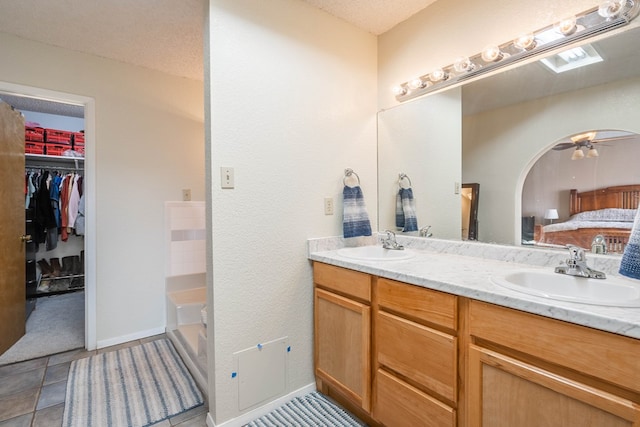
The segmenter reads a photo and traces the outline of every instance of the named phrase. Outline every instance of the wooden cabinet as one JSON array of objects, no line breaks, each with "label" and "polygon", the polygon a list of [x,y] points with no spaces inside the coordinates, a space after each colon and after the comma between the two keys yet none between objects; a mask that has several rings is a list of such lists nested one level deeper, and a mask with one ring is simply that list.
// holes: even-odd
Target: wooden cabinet
[{"label": "wooden cabinet", "polygon": [[469,427],[592,426],[597,427],[640,426],[640,341],[580,326],[475,301],[470,302],[470,333],[474,343],[469,345],[468,391]]},{"label": "wooden cabinet", "polygon": [[376,283],[376,297],[374,307],[374,363],[375,367],[373,417],[388,427],[403,426],[456,426],[457,388],[457,297],[443,293],[378,277]]},{"label": "wooden cabinet", "polygon": [[318,389],[327,393],[330,386],[368,413],[371,405],[371,314],[371,279],[369,275],[323,264],[315,263],[314,268],[314,345],[314,361],[316,378]]},{"label": "wooden cabinet", "polygon": [[332,395],[333,390],[346,399],[339,401],[373,426],[400,427],[583,427],[640,427],[640,340],[601,331],[578,325],[324,264],[314,263],[315,301],[315,372],[319,390]]}]

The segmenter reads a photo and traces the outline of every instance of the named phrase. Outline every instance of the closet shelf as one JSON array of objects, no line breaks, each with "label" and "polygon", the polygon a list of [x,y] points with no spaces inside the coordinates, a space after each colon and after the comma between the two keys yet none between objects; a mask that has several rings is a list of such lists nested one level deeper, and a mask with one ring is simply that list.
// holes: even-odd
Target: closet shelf
[{"label": "closet shelf", "polygon": [[28,297],[35,298],[55,295],[85,290],[84,289],[84,274],[74,274],[70,275],[51,277],[43,277],[41,274],[37,281],[36,293],[26,296]]},{"label": "closet shelf", "polygon": [[43,163],[49,166],[64,165],[74,165],[78,168],[82,168],[84,164],[84,157],[51,156],[50,155],[32,154],[25,154],[25,162],[28,168],[32,163]]}]

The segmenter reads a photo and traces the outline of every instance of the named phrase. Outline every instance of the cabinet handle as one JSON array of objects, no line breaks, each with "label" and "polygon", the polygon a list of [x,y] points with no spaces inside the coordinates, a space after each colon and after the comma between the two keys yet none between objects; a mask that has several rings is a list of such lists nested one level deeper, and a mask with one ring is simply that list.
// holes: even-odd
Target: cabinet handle
[{"label": "cabinet handle", "polygon": [[20,238],[20,239],[23,243],[31,240],[31,235],[22,235]]}]

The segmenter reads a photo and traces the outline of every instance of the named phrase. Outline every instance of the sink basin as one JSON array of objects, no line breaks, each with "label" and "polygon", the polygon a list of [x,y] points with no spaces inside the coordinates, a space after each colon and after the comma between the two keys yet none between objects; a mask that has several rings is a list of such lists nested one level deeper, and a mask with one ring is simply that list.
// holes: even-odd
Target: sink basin
[{"label": "sink basin", "polygon": [[414,257],[416,255],[411,251],[406,249],[402,250],[395,250],[385,249],[381,246],[363,246],[359,247],[342,248],[338,250],[338,255],[348,258],[364,261],[396,261],[409,259]]},{"label": "sink basin", "polygon": [[527,271],[523,270],[499,276],[491,276],[492,283],[523,293],[558,300],[605,306],[630,307],[640,307],[640,283],[622,277],[609,277],[605,279],[597,279],[585,278],[543,271]]}]

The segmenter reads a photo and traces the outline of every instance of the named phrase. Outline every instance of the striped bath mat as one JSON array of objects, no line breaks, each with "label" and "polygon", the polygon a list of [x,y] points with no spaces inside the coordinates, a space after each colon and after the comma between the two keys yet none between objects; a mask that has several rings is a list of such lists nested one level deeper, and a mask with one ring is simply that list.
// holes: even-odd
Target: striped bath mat
[{"label": "striped bath mat", "polygon": [[148,426],[203,404],[203,398],[194,381],[171,343],[168,339],[161,339],[140,345],[73,361],[70,367],[66,393],[63,423],[63,427],[137,427]]},{"label": "striped bath mat", "polygon": [[361,422],[319,392],[313,392],[301,397],[297,397],[266,415],[249,423],[244,427],[335,427],[339,426],[346,427],[367,427]]}]

